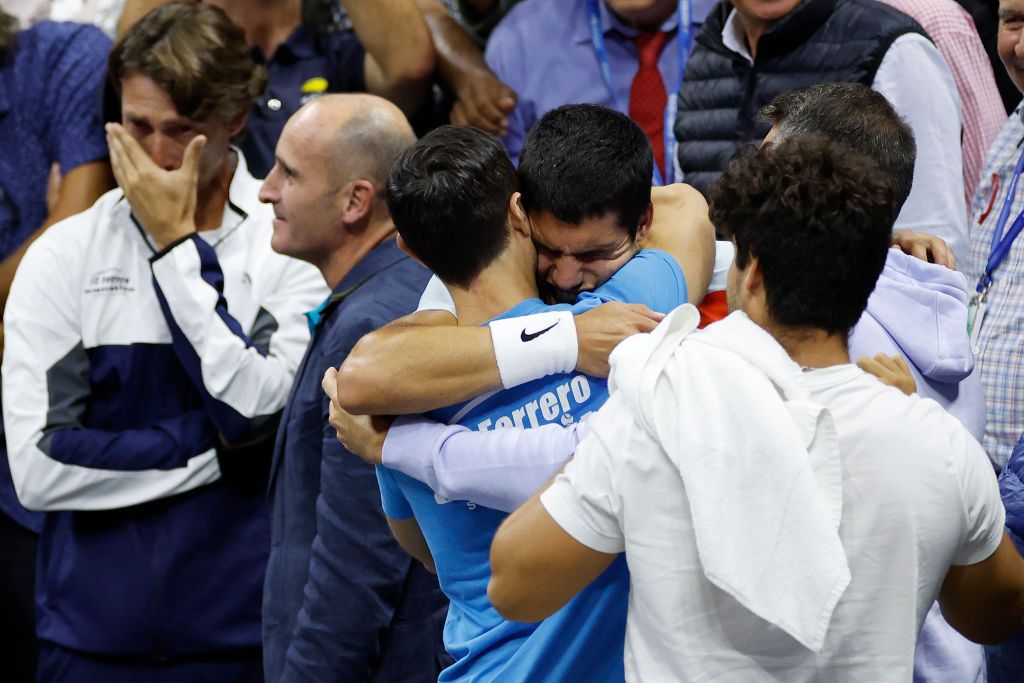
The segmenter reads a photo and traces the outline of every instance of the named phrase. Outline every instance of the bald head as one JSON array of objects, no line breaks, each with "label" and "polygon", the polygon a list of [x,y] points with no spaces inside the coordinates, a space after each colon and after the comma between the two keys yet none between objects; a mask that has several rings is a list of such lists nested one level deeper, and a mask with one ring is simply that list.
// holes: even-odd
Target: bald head
[{"label": "bald head", "polygon": [[331,187],[339,187],[355,179],[365,179],[379,190],[384,185],[390,168],[401,152],[415,143],[416,137],[404,114],[392,103],[382,98],[366,94],[331,94],[320,97],[301,108],[287,124],[307,140],[309,152],[322,154]]},{"label": "bald head", "polygon": [[338,283],[352,264],[351,259],[359,257],[395,232],[384,199],[384,189],[390,168],[401,153],[415,143],[415,135],[401,111],[391,103],[374,95],[325,95],[304,106],[289,119],[278,141],[274,165],[264,182],[259,195],[261,201],[273,205],[275,217],[271,246],[277,252],[307,261],[319,267],[331,287]]}]

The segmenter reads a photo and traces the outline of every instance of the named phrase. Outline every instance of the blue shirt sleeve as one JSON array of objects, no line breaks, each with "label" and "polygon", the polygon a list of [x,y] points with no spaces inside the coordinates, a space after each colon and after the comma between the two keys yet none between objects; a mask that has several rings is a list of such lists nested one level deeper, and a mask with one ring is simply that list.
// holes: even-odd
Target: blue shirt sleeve
[{"label": "blue shirt sleeve", "polygon": [[385,514],[391,519],[400,520],[412,518],[414,514],[408,501],[399,486],[392,470],[382,466],[376,466],[376,473],[380,490],[382,506]]},{"label": "blue shirt sleeve", "polygon": [[[66,174],[80,165],[107,157],[108,153],[102,119],[101,90],[106,69],[107,56],[111,47],[110,41],[97,27],[82,25],[73,29],[63,50],[54,52],[57,56],[51,67],[51,75],[46,85],[51,149],[51,157],[60,164],[62,174]],[[68,30],[66,25],[61,25],[61,30]]]},{"label": "blue shirt sleeve", "polygon": [[574,314],[579,314],[607,302],[617,302],[643,304],[656,311],[666,313],[687,302],[687,289],[684,275],[675,258],[661,250],[648,249],[642,250],[605,283],[594,291],[581,294],[572,309]]},{"label": "blue shirt sleeve", "polygon": [[490,35],[485,48],[485,62],[499,80],[517,93],[518,99],[515,107],[508,117],[508,131],[501,139],[514,165],[518,165],[520,155],[527,133],[539,117],[531,93],[524,88],[524,42],[519,34],[522,22],[517,19],[522,14],[517,14],[506,18]]}]

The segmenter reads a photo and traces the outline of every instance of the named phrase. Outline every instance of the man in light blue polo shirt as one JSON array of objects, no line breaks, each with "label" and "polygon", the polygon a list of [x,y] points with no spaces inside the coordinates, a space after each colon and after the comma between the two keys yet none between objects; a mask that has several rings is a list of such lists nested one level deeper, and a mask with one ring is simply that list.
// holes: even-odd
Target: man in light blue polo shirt
[{"label": "man in light blue polo shirt", "polygon": [[[486,593],[490,540],[507,513],[467,500],[448,500],[435,494],[427,484],[383,466],[377,470],[384,509],[393,527],[399,519],[418,526],[426,539],[442,587],[451,601],[445,633],[446,647],[457,662],[442,674],[440,681],[622,681],[624,677],[622,651],[628,590],[628,572],[624,558],[620,558],[589,588],[558,613],[538,625],[506,621],[492,607]],[[607,380],[578,373],[550,375],[495,394],[427,413],[430,419],[483,431],[517,426],[572,425],[598,409],[608,398]],[[663,314],[686,301],[686,283],[676,261],[666,253],[647,249],[638,254],[603,286],[581,295],[577,304],[548,306],[534,296],[483,322],[515,324],[521,336],[554,332],[550,327],[567,324],[565,319],[538,320],[536,328],[522,321],[522,316],[549,316],[555,311],[579,314],[607,300],[642,301]]]},{"label": "man in light blue polo shirt", "polygon": [[[641,302],[664,313],[687,300],[687,286],[680,260],[700,271],[699,259],[678,258],[657,249],[638,250],[650,230],[649,178],[653,155],[642,131],[622,115],[600,107],[583,107],[580,111],[555,112],[537,128],[555,127],[578,114],[580,125],[565,128],[584,138],[565,141],[586,162],[590,150],[584,150],[587,136],[642,150],[643,154],[619,154],[631,180],[619,193],[592,186],[594,198],[615,194],[612,205],[597,210],[598,198],[585,215],[611,217],[605,256],[619,258],[611,276],[587,286],[591,273],[570,278],[556,266],[548,274],[551,299],[578,299],[575,305],[546,306],[539,298],[534,276],[538,241],[542,263],[566,257],[551,252],[566,249],[561,240],[543,242],[528,211],[544,192],[535,188],[520,202],[515,173],[497,140],[472,129],[441,129],[425,137],[396,163],[389,180],[388,205],[405,246],[445,281],[459,315],[460,331],[472,331],[487,322],[499,354],[559,346],[567,337],[577,346],[572,316],[609,301]],[[505,514],[472,501],[447,501],[413,478],[382,468],[379,472],[384,508],[400,541],[411,553],[435,569],[451,604],[444,640],[456,663],[442,674],[441,680],[572,680],[623,681],[622,651],[628,578],[624,563],[618,563],[563,612],[539,625],[506,622],[493,610],[486,595],[489,542]],[[542,380],[512,379],[513,370],[499,361],[505,390],[431,413],[433,418],[482,430],[575,423],[602,404],[608,394],[604,380],[560,369]],[[565,227],[564,239],[601,230]],[[567,177],[576,172],[601,174],[602,168],[562,168]],[[583,251],[567,258],[573,262],[593,258]],[[526,172],[523,191],[532,184]],[[632,222],[633,232],[618,226]]]}]

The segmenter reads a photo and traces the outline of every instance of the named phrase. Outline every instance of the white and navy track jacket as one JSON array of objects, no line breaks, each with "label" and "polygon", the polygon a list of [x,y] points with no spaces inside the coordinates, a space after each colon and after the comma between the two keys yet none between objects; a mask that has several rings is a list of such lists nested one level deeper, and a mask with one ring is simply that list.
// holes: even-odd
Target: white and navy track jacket
[{"label": "white and navy track jacket", "polygon": [[3,371],[3,411],[11,473],[23,506],[49,512],[40,545],[46,573],[39,579],[40,637],[84,651],[164,657],[252,646],[259,643],[259,593],[267,544],[264,482],[229,476],[223,464],[243,474],[248,466],[222,444],[249,444],[273,431],[309,337],[305,314],[328,294],[322,277],[312,266],[274,253],[270,248],[272,210],[256,200],[259,187],[240,154],[220,229],[191,235],[159,251],[133,217],[120,189],[107,193],[89,210],[55,225],[30,247],[17,273],[6,308]]}]

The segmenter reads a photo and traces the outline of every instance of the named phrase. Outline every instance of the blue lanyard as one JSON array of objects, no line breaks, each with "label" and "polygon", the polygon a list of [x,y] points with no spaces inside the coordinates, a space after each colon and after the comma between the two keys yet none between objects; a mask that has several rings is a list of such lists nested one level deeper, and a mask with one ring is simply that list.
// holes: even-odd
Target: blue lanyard
[{"label": "blue lanyard", "polygon": [[[679,74],[669,95],[664,117],[665,176],[664,180],[655,162],[654,169],[654,184],[663,185],[673,182],[675,149],[676,142],[673,132],[676,103],[692,41],[692,27],[691,22],[692,0],[678,0],[678,26],[677,45],[679,53]],[[618,96],[613,84],[609,57],[606,48],[600,18],[599,0],[588,0],[587,7],[593,48],[600,67],[603,79],[619,111],[628,114],[628,103],[624,104]]]},{"label": "blue lanyard", "polygon": [[1024,228],[1024,211],[1019,214],[1011,226],[1009,232],[1004,235],[1004,229],[1010,213],[1018,182],[1024,170],[1024,152],[1022,152],[1017,164],[1000,212],[991,242],[990,253],[985,270],[977,285],[977,290],[979,294],[989,287],[992,281],[992,273],[996,270],[1011,248],[1014,242]]}]

